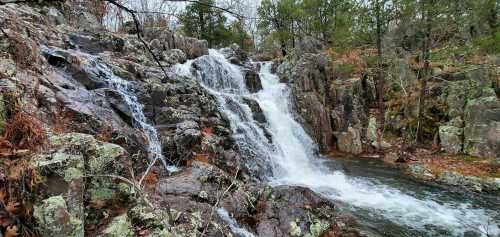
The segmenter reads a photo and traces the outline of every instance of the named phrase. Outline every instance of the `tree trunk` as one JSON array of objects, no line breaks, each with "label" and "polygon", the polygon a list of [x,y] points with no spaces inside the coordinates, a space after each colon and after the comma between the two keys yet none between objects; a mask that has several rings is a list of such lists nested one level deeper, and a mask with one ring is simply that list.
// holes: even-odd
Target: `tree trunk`
[{"label": "tree trunk", "polygon": [[427,87],[427,81],[430,74],[430,66],[429,59],[430,55],[431,39],[431,32],[432,28],[431,21],[431,14],[432,0],[422,0],[422,14],[423,20],[425,27],[425,34],[424,41],[422,47],[422,54],[423,64],[421,80],[421,85],[419,98],[418,119],[417,133],[416,134],[417,143],[423,143],[422,137],[421,128],[424,121],[425,103]]},{"label": "tree trunk", "polygon": [[287,54],[286,49],[286,43],[283,41],[281,41],[281,49],[282,55],[284,58]]},{"label": "tree trunk", "polygon": [[375,4],[376,16],[376,24],[377,30],[376,28],[377,36],[376,42],[377,48],[377,83],[378,104],[379,110],[378,117],[377,122],[378,120],[377,141],[377,149],[381,150],[382,139],[385,122],[384,94],[384,83],[383,71],[383,66],[382,39],[382,30],[381,7],[380,0],[376,0]]}]

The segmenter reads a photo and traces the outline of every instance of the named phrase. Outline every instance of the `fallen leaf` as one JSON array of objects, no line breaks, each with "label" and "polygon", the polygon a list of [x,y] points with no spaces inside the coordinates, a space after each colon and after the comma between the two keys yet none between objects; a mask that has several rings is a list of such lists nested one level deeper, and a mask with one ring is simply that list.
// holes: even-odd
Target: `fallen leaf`
[{"label": "fallen leaf", "polygon": [[18,235],[18,227],[15,225],[13,225],[8,227],[7,226],[6,231],[4,236],[7,237],[13,237]]}]

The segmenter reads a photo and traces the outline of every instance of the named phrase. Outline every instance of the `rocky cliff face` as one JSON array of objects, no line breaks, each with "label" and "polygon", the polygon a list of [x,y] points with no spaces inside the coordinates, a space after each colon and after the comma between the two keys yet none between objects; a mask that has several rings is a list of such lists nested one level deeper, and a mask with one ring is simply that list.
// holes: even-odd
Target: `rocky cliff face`
[{"label": "rocky cliff face", "polygon": [[322,151],[327,151],[332,144],[333,134],[332,124],[330,123],[331,111],[329,106],[331,98],[329,88],[332,78],[328,72],[329,68],[329,62],[326,55],[306,53],[290,68],[286,68],[288,64],[282,65],[278,70],[282,76],[281,77],[286,79],[291,87],[294,106],[299,116],[303,119],[303,123],[308,133],[316,140]]},{"label": "rocky cliff face", "polygon": [[355,154],[359,154],[363,152],[364,141],[368,124],[368,104],[373,103],[375,96],[373,81],[367,78],[335,78],[336,71],[332,67],[332,63],[326,54],[318,53],[305,53],[297,60],[289,59],[282,63],[277,69],[282,81],[289,83],[292,89],[293,101],[296,110],[308,133],[316,140],[323,152],[329,151],[335,147],[340,151]]},{"label": "rocky cliff face", "polygon": [[[251,158],[245,157],[234,144],[229,124],[218,110],[217,101],[196,80],[178,75],[170,66],[208,54],[206,41],[179,36],[164,28],[147,28],[143,30],[145,40],[167,70],[165,76],[134,34],[106,32],[84,7],[73,8],[65,3],[49,4],[42,2],[30,4],[8,4],[0,6],[2,33],[0,37],[0,132],[15,114],[24,111],[43,124],[43,131],[47,136],[46,147],[29,150],[22,154],[17,150],[8,155],[14,165],[0,168],[6,172],[20,162],[28,162],[40,176],[46,188],[29,200],[34,206],[34,220],[36,230],[44,236],[131,236],[197,236],[203,233],[209,236],[232,236],[236,229],[215,212],[219,208],[224,207],[240,225],[257,234],[280,236],[318,236],[327,232],[333,235],[348,232],[355,235],[350,218],[333,218],[338,214],[332,203],[317,196],[307,189],[288,187],[270,187],[257,183],[263,177],[247,168]],[[318,80],[311,80],[305,76],[298,80],[294,90],[311,94],[295,98],[305,105],[314,105],[321,118],[310,118],[320,127],[310,127],[324,147],[331,143],[331,136],[322,133],[321,128],[332,133],[329,110],[322,107],[327,101],[328,83],[324,83],[326,63],[318,56],[311,55],[310,61],[305,60],[303,69]],[[133,94],[143,106],[144,121],[153,125],[158,132],[162,152],[167,164],[179,166],[182,171],[168,172],[159,163],[148,171],[148,141],[135,116],[139,112],[131,108],[129,98],[109,84],[117,78],[128,86],[127,93]],[[231,62],[240,65],[246,73],[247,87],[257,92],[261,87],[258,75],[246,56],[236,46],[224,51]],[[259,120],[265,121],[257,106],[251,106]],[[17,181],[1,178],[2,185]],[[10,213],[9,218],[21,218],[18,214]],[[320,64],[309,70],[310,64]],[[135,33],[131,27],[128,33]],[[1,233],[7,230],[2,226]]]},{"label": "rocky cliff face", "polygon": [[[376,123],[375,115],[370,115],[370,109],[376,109],[376,98],[375,83],[369,74],[353,78],[346,77],[332,65],[327,55],[316,52],[290,56],[277,67],[282,81],[290,84],[292,91],[296,111],[308,132],[320,146],[322,151],[327,151],[333,148],[345,153],[358,154],[371,151],[377,146]],[[451,154],[464,154],[481,157],[498,157],[499,151],[498,120],[500,116],[498,109],[500,101],[495,91],[498,86],[498,69],[490,69],[479,66],[445,72],[436,69],[429,85],[424,113],[425,121],[419,126],[428,144],[435,143],[437,137],[442,150]],[[416,119],[418,112],[417,90],[418,86],[417,74],[404,58],[394,60],[386,75],[386,85],[384,97],[386,101],[386,132],[409,140],[417,126]],[[385,149],[390,148],[390,144],[383,140],[381,146]]]}]

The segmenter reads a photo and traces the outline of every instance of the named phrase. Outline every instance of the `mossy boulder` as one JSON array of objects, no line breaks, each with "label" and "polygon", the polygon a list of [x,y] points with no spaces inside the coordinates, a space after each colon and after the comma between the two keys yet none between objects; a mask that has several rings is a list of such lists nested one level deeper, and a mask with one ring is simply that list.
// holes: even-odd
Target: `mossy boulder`
[{"label": "mossy boulder", "polygon": [[134,230],[132,225],[129,219],[126,214],[124,214],[114,218],[104,231],[98,236],[105,237],[129,237],[134,236]]},{"label": "mossy boulder", "polygon": [[492,157],[500,158],[500,100],[495,96],[491,96],[489,97],[483,97],[469,101],[465,109],[465,115],[464,119],[465,123],[464,136],[464,149],[465,153],[475,156]]},{"label": "mossy boulder", "polygon": [[65,199],[61,196],[54,196],[44,200],[38,205],[34,206],[34,217],[38,224],[39,230],[43,236],[64,237],[84,237],[84,232],[83,223],[81,219],[71,214],[68,210]]},{"label": "mossy boulder", "polygon": [[441,148],[448,153],[453,154],[457,154],[461,152],[462,151],[463,139],[463,128],[459,128],[454,126],[440,126],[439,129],[439,136],[441,143]]},{"label": "mossy boulder", "polygon": [[96,174],[115,174],[121,172],[123,168],[122,164],[119,162],[119,158],[127,154],[125,149],[118,145],[99,141],[89,134],[75,133],[66,133],[66,134],[50,136],[49,138],[50,142],[53,146],[58,147],[60,152],[72,153],[76,152],[81,153],[88,165],[88,172]]},{"label": "mossy boulder", "polygon": [[11,77],[16,75],[16,71],[17,71],[16,67],[16,63],[11,59],[5,58],[0,58],[0,77],[4,78],[5,77]]}]

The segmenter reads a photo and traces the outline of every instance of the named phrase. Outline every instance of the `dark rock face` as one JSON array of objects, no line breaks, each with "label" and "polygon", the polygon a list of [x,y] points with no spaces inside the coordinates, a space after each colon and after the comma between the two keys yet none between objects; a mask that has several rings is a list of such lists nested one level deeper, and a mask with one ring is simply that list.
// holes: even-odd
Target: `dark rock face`
[{"label": "dark rock face", "polygon": [[263,124],[267,123],[267,120],[260,106],[256,101],[252,99],[247,97],[248,98],[244,98],[244,103],[248,105],[252,111],[254,120],[258,121],[258,122]]},{"label": "dark rock face", "polygon": [[362,146],[364,135],[364,129],[367,125],[368,121],[367,110],[367,105],[371,98],[375,98],[375,89],[372,81],[365,78],[339,79],[333,80],[333,76],[336,72],[331,70],[331,65],[326,55],[318,54],[311,54],[305,53],[294,66],[289,62],[283,63],[277,71],[284,71],[291,67],[292,74],[281,73],[282,81],[288,81],[291,85],[296,110],[302,119],[305,126],[308,132],[316,141],[319,144],[322,151],[327,151],[335,144],[340,151],[349,153],[360,154],[363,150]]},{"label": "dark rock face", "polygon": [[316,54],[304,54],[296,64],[291,69],[291,73],[286,73],[290,67],[289,63],[281,65],[278,69],[282,78],[285,77],[291,86],[294,105],[298,114],[303,120],[303,124],[306,130],[319,145],[322,151],[328,151],[333,143],[333,130],[330,121],[330,109],[328,105],[330,101],[329,87],[332,79],[329,70],[329,62],[326,55]]},{"label": "dark rock face", "polygon": [[245,83],[247,88],[251,93],[255,93],[262,89],[262,86],[259,74],[252,69],[248,70],[247,68],[245,71],[244,69],[245,77]]}]

